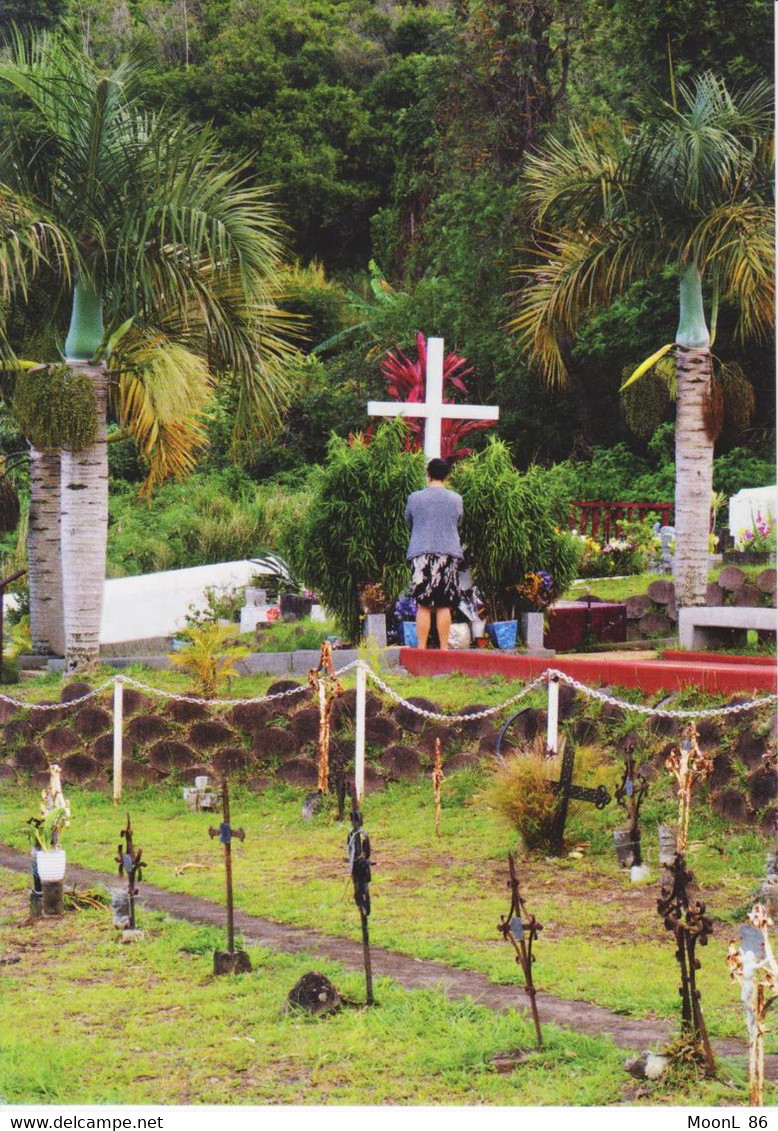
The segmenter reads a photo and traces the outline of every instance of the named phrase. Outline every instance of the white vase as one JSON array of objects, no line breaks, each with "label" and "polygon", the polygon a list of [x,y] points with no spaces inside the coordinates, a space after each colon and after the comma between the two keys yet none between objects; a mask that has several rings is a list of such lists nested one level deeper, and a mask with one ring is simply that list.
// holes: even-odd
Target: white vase
[{"label": "white vase", "polygon": [[64,879],[66,867],[66,853],[64,849],[57,848],[38,851],[36,861],[38,874],[42,883],[58,882]]}]

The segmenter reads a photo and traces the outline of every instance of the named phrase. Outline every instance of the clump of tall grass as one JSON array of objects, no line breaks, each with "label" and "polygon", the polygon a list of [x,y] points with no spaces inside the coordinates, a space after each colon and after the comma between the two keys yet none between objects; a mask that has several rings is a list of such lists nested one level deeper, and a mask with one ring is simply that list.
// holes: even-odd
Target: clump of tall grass
[{"label": "clump of tall grass", "polygon": [[[557,794],[550,787],[550,783],[560,780],[565,739],[560,738],[560,750],[554,754],[547,754],[545,738],[539,738],[520,749],[498,768],[492,781],[481,796],[520,837],[524,847],[529,850],[549,851],[553,846],[553,836],[558,804]],[[575,776],[591,784],[601,765],[600,753],[595,747],[587,746],[576,749]],[[567,814],[572,817],[579,806],[571,800]]]}]

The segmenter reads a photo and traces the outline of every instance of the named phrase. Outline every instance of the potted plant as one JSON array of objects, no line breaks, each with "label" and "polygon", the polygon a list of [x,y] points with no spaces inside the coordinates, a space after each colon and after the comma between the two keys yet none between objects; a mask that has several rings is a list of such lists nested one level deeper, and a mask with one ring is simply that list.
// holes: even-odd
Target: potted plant
[{"label": "potted plant", "polygon": [[62,806],[55,806],[48,810],[42,818],[29,818],[26,830],[31,840],[35,858],[35,868],[42,883],[58,882],[64,879],[66,864],[66,852],[60,846],[60,833],[69,820],[69,808]]},{"label": "potted plant", "polygon": [[525,574],[522,580],[513,587],[517,596],[517,605],[521,620],[523,638],[526,645],[534,649],[543,647],[545,613],[557,596],[554,580],[550,573],[544,570],[537,570]]},{"label": "potted plant", "polygon": [[735,549],[724,554],[724,561],[740,564],[767,564],[774,560],[776,552],[776,522],[769,514],[765,517],[758,511],[752,528],[742,528],[737,532]]}]

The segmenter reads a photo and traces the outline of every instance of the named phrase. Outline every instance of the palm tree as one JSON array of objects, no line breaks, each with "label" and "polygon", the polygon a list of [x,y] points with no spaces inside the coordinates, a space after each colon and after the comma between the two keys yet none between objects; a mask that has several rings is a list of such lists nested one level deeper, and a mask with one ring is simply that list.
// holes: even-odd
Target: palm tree
[{"label": "palm tree", "polygon": [[675,341],[677,377],[675,583],[679,605],[704,604],[706,595],[709,514],[717,395],[712,379],[711,337],[704,312],[704,287],[710,295],[713,333],[720,300],[738,309],[738,336],[765,334],[772,323],[774,305],[772,182],[773,93],[768,83],[758,83],[738,95],[729,92],[723,80],[708,72],[673,92],[672,100],[645,104],[642,124],[613,139],[593,141],[574,125],[569,146],[552,140],[543,153],[529,159],[527,196],[539,231],[538,249],[543,262],[529,269],[512,327],[549,382],[564,385],[567,376],[564,355],[586,310],[608,304],[637,278],[673,268],[679,276],[679,322]]},{"label": "palm tree", "polygon": [[[275,303],[281,260],[280,221],[264,190],[246,183],[246,166],[223,159],[209,130],[190,126],[167,109],[152,113],[144,103],[142,60],[134,56],[106,74],[68,40],[43,34],[26,42],[17,36],[0,66],[0,80],[22,95],[34,122],[33,140],[12,137],[0,158],[0,297],[23,303],[31,277],[44,266],[55,310],[64,304],[70,321],[63,352],[71,374],[89,377],[97,410],[96,433],[79,450],[62,450],[60,460],[33,452],[34,480],[49,496],[58,464],[61,473],[58,539],[36,493],[32,500],[30,562],[31,618],[38,629],[37,647],[62,646],[43,626],[41,607],[57,608],[44,582],[56,580],[56,560],[61,559],[66,657],[70,668],[97,656],[107,529],[107,467],[106,424],[109,400],[150,461],[149,485],[187,470],[202,439],[201,414],[209,392],[210,374],[229,371],[241,377],[238,428],[261,430],[273,423],[288,391],[281,364],[290,347],[284,341],[285,320]],[[36,541],[36,533],[49,543],[45,554]]]}]

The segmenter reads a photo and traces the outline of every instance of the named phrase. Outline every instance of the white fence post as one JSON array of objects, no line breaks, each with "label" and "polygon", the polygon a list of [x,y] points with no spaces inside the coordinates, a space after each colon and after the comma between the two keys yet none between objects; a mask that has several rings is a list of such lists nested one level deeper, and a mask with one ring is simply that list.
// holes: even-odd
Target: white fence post
[{"label": "white fence post", "polygon": [[355,753],[355,790],[358,802],[361,802],[364,792],[365,766],[365,729],[366,707],[366,665],[360,661],[357,666],[356,685]]},{"label": "white fence post", "polygon": [[118,804],[121,799],[122,789],[123,741],[123,679],[120,675],[114,678],[113,713],[113,796],[114,804]]},{"label": "white fence post", "polygon": [[559,708],[559,682],[557,676],[551,676],[548,680],[547,738],[547,749],[558,753],[558,730]]}]

